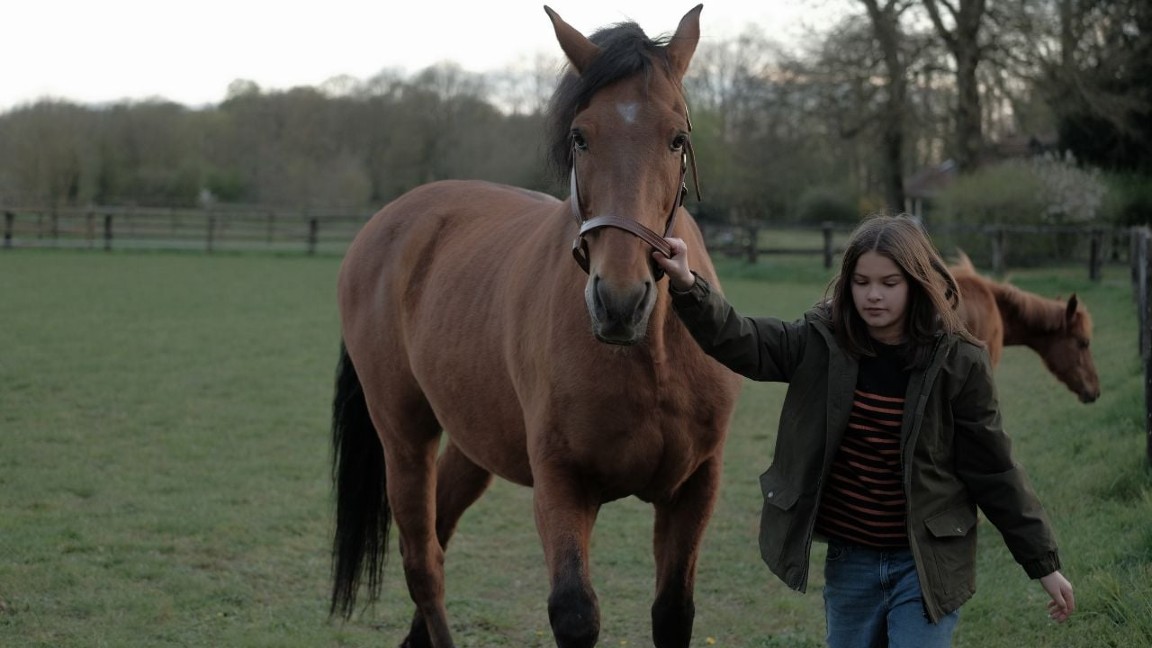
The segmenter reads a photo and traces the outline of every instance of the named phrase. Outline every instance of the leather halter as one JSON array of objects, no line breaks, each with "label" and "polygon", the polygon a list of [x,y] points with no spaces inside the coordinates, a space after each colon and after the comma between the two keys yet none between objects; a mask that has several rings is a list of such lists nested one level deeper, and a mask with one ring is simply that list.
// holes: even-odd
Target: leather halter
[{"label": "leather halter", "polygon": [[[623,230],[638,237],[669,258],[673,254],[665,239],[672,231],[679,208],[682,206],[688,190],[685,181],[687,168],[690,161],[697,200],[700,200],[700,194],[696,163],[690,139],[685,139],[684,147],[681,156],[681,167],[677,195],[666,222],[663,237],[635,220],[616,216],[606,215],[585,219],[581,205],[577,177],[575,155],[575,147],[570,177],[570,200],[573,214],[580,228],[572,247],[573,256],[585,273],[589,272],[588,251],[584,236],[594,230],[606,227],[612,227]],[[653,272],[657,281],[663,277],[663,271],[653,263]],[[690,117],[688,123],[688,132],[692,130]]]}]

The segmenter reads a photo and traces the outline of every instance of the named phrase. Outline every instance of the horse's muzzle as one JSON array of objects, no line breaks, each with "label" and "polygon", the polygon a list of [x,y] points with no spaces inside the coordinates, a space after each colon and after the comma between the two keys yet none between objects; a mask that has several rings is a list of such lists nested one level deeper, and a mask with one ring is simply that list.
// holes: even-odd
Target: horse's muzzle
[{"label": "horse's muzzle", "polygon": [[642,283],[642,287],[630,290],[612,290],[598,277],[591,277],[586,294],[586,298],[594,334],[599,341],[619,345],[631,345],[640,341],[644,336],[654,301],[654,282],[646,281]]}]

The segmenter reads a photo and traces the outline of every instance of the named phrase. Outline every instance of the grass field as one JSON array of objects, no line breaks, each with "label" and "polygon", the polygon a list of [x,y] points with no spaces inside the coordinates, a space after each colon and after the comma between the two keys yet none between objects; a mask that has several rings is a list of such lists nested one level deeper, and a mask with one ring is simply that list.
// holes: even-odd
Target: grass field
[{"label": "grass field", "polygon": [[[411,615],[397,560],[389,562],[384,600],[346,624],[327,620],[331,503],[327,420],[338,343],[334,293],[338,258],[14,250],[0,254],[0,646],[88,647],[97,646],[396,646]],[[998,374],[1006,425],[1055,523],[1080,607],[1076,617],[1061,627],[1046,621],[1043,591],[1012,562],[993,527],[982,525],[978,595],[963,610],[956,645],[971,648],[1152,646],[1152,483],[1144,456],[1142,377],[1127,269],[1109,267],[1102,282],[1091,284],[1080,267],[1019,272],[1011,278],[1022,288],[1053,296],[1076,291],[1093,311],[1103,395],[1095,405],[1081,405],[1027,349],[1009,348]],[[755,543],[760,500],[756,476],[768,465],[782,388],[746,382],[726,455],[725,483],[699,566],[695,646],[799,648],[823,645],[819,568],[809,595],[788,592],[760,563]],[[499,482],[465,517],[448,555],[449,612],[459,645],[487,648],[549,646],[545,575],[531,519],[531,491]],[[650,646],[647,618],[653,586],[650,508],[627,499],[604,507],[594,538],[593,573],[602,609],[601,646]],[[746,312],[796,316],[820,294],[827,275],[815,259],[763,260],[751,269],[723,263],[727,293]]]}]

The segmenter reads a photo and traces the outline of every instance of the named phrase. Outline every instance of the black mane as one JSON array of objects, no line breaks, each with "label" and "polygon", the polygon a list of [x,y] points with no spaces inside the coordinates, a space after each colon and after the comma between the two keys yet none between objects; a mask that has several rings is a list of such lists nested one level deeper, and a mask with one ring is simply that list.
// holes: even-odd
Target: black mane
[{"label": "black mane", "polygon": [[571,124],[578,110],[587,105],[593,95],[601,89],[620,79],[639,74],[649,78],[654,64],[659,64],[667,69],[668,63],[665,47],[667,39],[651,40],[635,22],[624,22],[597,31],[589,39],[603,51],[580,76],[570,69],[560,81],[551,99],[547,115],[547,129],[548,161],[559,180],[565,180],[572,164],[572,151],[570,133]]}]

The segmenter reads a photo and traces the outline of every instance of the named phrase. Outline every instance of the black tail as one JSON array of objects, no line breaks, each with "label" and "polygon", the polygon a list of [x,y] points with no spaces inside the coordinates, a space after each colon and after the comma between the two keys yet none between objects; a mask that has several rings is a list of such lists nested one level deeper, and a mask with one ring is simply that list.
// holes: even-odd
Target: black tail
[{"label": "black tail", "polygon": [[333,406],[332,439],[334,451],[332,477],[336,495],[336,525],[333,548],[333,586],[330,613],[349,618],[354,610],[362,577],[367,573],[367,585],[370,601],[378,598],[388,543],[391,513],[387,498],[384,459],[382,447],[369,415],[362,386],[345,345],[341,343]]}]

